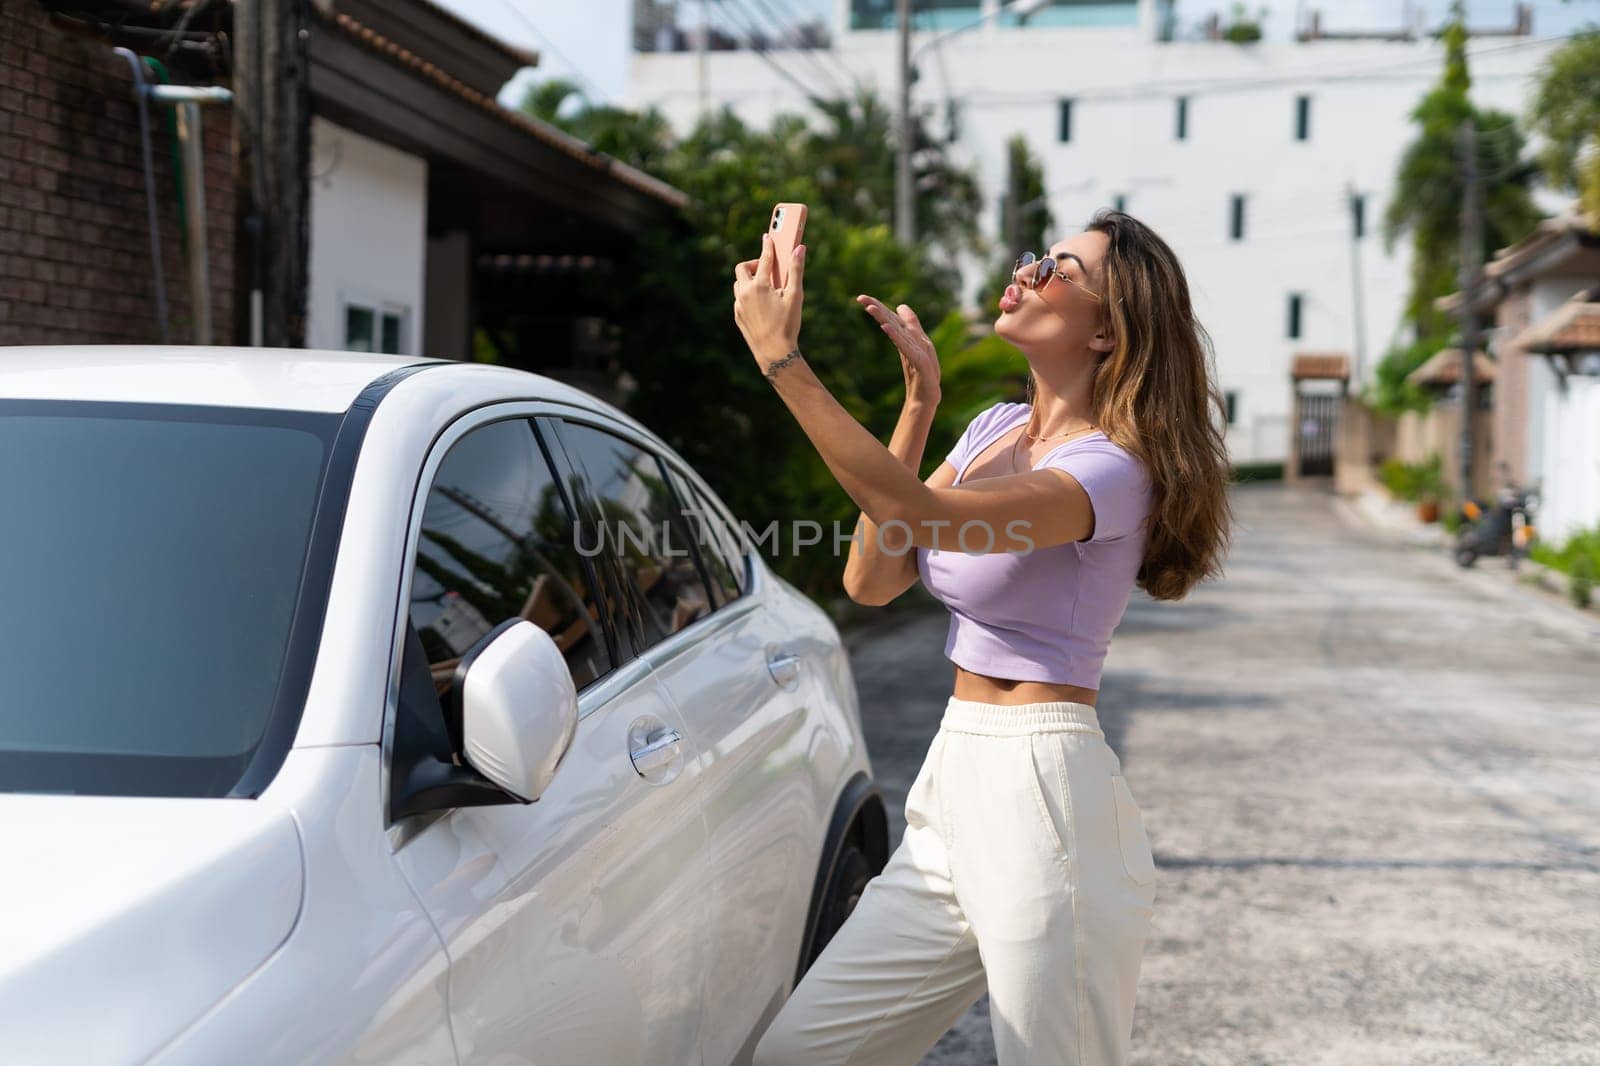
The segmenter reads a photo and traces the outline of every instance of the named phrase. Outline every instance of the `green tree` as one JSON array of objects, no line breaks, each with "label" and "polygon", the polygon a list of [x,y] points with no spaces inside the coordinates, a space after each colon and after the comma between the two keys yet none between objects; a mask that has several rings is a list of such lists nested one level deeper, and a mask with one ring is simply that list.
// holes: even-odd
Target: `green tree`
[{"label": "green tree", "polygon": [[1529,126],[1545,141],[1539,160],[1552,187],[1577,192],[1592,227],[1600,227],[1600,26],[1582,31],[1550,55],[1543,66],[1528,117]]},{"label": "green tree", "polygon": [[560,127],[602,152],[646,171],[654,171],[664,164],[673,142],[671,126],[655,108],[639,113],[609,105],[596,105],[589,102],[579,85],[570,80],[557,78],[532,86],[524,96],[522,110],[531,116]]},{"label": "green tree", "polygon": [[[629,284],[600,286],[591,296],[618,330],[619,358],[637,384],[628,407],[690,461],[758,532],[777,521],[782,554],[767,557],[784,576],[814,595],[838,596],[843,557],[833,553],[834,524],[847,537],[858,513],[755,365],[731,316],[731,288],[735,263],[755,256],[773,202],[807,202],[807,302],[802,342],[808,362],[841,403],[882,440],[892,429],[905,391],[899,357],[853,297],[862,292],[915,307],[942,354],[944,401],[926,459],[941,459],[982,399],[1021,394],[1021,361],[998,339],[969,353],[970,329],[956,309],[958,277],[948,252],[984,246],[973,224],[982,201],[975,175],[948,163],[941,146],[918,133],[919,247],[907,248],[894,239],[889,223],[893,192],[892,122],[881,104],[869,94],[822,104],[819,121],[781,114],[764,131],[750,127],[727,108],[707,116],[679,140],[661,132],[657,115],[587,107],[571,88],[546,84],[531,91],[524,107],[545,120],[614,148],[618,159],[646,170],[686,192],[691,200],[681,229],[654,228],[637,235],[635,259],[623,270]],[[804,519],[820,523],[823,541],[795,551],[790,523]]]},{"label": "green tree", "polygon": [[1476,160],[1483,196],[1483,245],[1479,256],[1486,260],[1493,249],[1516,243],[1543,217],[1529,191],[1537,169],[1523,159],[1524,139],[1511,114],[1472,105],[1466,53],[1467,34],[1460,0],[1455,0],[1451,20],[1441,33],[1447,49],[1442,80],[1425,95],[1410,115],[1420,131],[1401,157],[1393,196],[1383,216],[1385,248],[1391,252],[1402,234],[1410,237],[1412,255],[1410,291],[1403,315],[1414,331],[1414,342],[1390,350],[1379,363],[1373,401],[1381,410],[1426,406],[1426,396],[1404,384],[1404,377],[1449,342],[1454,327],[1450,317],[1433,306],[1436,299],[1456,290],[1460,271],[1461,210],[1465,189],[1459,135],[1462,122],[1471,121],[1477,132]]},{"label": "green tree", "polygon": [[[872,91],[859,88],[850,99],[818,102],[823,124],[796,136],[795,145],[801,150],[794,162],[811,170],[823,201],[842,218],[859,224],[875,224],[891,218],[894,199],[895,149],[894,116]],[[943,140],[934,137],[920,119],[913,122],[912,163],[917,229],[923,243],[947,258],[961,251],[981,252],[985,246],[973,222],[984,204],[975,172],[950,163]]]},{"label": "green tree", "polygon": [[982,282],[977,298],[979,307],[992,308],[1011,278],[1015,259],[1022,251],[1031,250],[1042,256],[1048,244],[1048,236],[1055,226],[1055,221],[1048,207],[1043,166],[1032,151],[1024,134],[1016,133],[1007,143],[1007,178],[1011,185],[1002,210],[998,235],[999,251],[992,273]]}]

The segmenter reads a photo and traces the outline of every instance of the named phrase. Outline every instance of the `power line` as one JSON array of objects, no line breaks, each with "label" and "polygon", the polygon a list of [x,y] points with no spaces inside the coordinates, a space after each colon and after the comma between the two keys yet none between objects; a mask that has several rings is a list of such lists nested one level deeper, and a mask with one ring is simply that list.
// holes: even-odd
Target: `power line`
[{"label": "power line", "polygon": [[553,54],[571,70],[572,76],[592,98],[602,104],[611,104],[610,99],[585,77],[580,66],[576,64],[561,51],[550,38],[541,31],[533,19],[512,0],[501,0],[502,4],[516,16],[544,45]]},{"label": "power line", "polygon": [[[757,43],[761,35],[759,29],[753,27],[747,21],[742,25],[747,42],[758,57],[798,90],[809,102],[816,103],[822,98],[813,89],[805,84],[786,68],[769,55],[765,45]],[[742,7],[739,13],[744,14]]]},{"label": "power line", "polygon": [[[794,11],[786,5],[781,6],[774,0],[755,0],[762,10],[772,17],[772,25],[780,30],[786,26],[791,30],[801,24]],[[826,82],[832,85],[842,98],[849,94],[835,76],[818,58],[816,52],[823,51],[832,56],[832,49],[810,49],[799,47],[798,42],[793,50],[802,55],[821,75]],[[835,58],[835,63],[844,69],[842,63]],[[847,78],[851,77],[846,70]]]},{"label": "power line", "polygon": [[[803,57],[820,76],[824,82],[832,86],[834,92],[842,98],[848,95],[831,71],[823,65],[813,54],[816,50],[796,47],[790,50]],[[766,24],[775,30],[777,36],[781,36],[786,27],[783,14],[775,11],[768,0],[754,0],[760,7],[760,13],[768,20]],[[754,8],[745,5],[742,9],[748,16],[757,14]],[[743,4],[745,0],[727,0]]]}]

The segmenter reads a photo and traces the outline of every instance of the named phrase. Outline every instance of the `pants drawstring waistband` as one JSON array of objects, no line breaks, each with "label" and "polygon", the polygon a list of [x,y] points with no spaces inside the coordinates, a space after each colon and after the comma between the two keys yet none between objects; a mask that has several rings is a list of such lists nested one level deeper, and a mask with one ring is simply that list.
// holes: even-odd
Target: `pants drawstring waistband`
[{"label": "pants drawstring waistband", "polygon": [[1094,705],[1073,701],[1038,701],[1011,705],[969,700],[951,696],[942,717],[940,728],[949,731],[987,735],[1008,736],[1040,732],[1086,732],[1104,735]]}]

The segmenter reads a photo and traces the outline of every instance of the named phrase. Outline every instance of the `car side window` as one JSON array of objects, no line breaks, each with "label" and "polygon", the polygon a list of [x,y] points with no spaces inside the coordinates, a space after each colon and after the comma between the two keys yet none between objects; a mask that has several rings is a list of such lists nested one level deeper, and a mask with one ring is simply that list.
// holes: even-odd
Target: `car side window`
[{"label": "car side window", "polygon": [[721,510],[685,476],[669,466],[669,476],[679,498],[692,541],[703,561],[719,606],[737,599],[747,587],[743,546]]},{"label": "car side window", "polygon": [[641,652],[711,612],[712,603],[664,470],[654,454],[617,435],[588,424],[562,419],[552,419],[575,475],[573,485],[580,505],[594,520],[586,525],[580,549],[616,575],[624,620],[631,630],[633,648]]},{"label": "car side window", "polygon": [[525,618],[549,633],[564,656],[578,690],[608,673],[613,663],[591,589],[590,569],[580,555],[570,512],[528,420],[514,418],[473,429],[452,445],[436,473],[425,504],[408,609],[437,692],[447,692],[461,657],[492,629],[511,618]]}]

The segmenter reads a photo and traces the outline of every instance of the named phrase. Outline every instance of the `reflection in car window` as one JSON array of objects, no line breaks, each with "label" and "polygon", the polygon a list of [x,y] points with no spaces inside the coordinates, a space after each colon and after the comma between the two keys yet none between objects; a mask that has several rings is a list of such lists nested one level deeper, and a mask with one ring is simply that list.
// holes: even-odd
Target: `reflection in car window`
[{"label": "reflection in car window", "polygon": [[582,550],[619,568],[629,623],[635,628],[636,648],[645,649],[709,613],[711,606],[708,592],[695,561],[663,471],[654,455],[615,435],[588,425],[562,420],[558,430],[567,454],[579,476],[579,486],[592,513],[598,517],[600,527],[582,537]]},{"label": "reflection in car window", "polygon": [[738,598],[744,590],[744,549],[721,511],[687,478],[672,471],[671,479],[683,504],[684,517],[693,542],[705,564],[720,606]]},{"label": "reflection in car window", "polygon": [[527,618],[549,633],[563,653],[578,689],[607,673],[611,663],[568,512],[528,422],[520,419],[493,423],[468,433],[453,445],[436,472],[425,507],[410,600],[411,618],[427,656],[437,692],[447,691],[460,658],[497,625],[512,618]]}]

